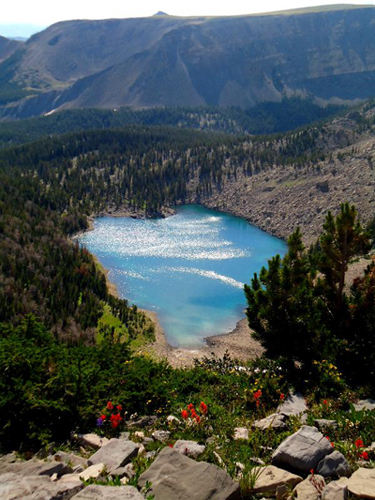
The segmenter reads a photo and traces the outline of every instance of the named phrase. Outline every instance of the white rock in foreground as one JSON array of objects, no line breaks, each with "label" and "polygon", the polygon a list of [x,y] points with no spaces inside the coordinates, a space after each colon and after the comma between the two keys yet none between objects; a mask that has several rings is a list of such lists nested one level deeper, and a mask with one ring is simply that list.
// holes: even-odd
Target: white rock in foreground
[{"label": "white rock in foreground", "polygon": [[205,446],[204,445],[200,445],[196,442],[195,441],[183,440],[178,440],[174,445],[174,449],[175,449],[184,455],[194,459],[199,457],[205,450]]},{"label": "white rock in foreground", "polygon": [[366,499],[375,499],[375,469],[360,468],[353,473],[348,482],[348,491],[354,495],[361,498]]},{"label": "white rock in foreground", "polygon": [[78,434],[77,440],[79,444],[83,446],[87,446],[96,449],[98,449],[107,444],[109,441],[107,438],[98,436],[99,435],[92,433],[88,433],[90,434]]},{"label": "white rock in foreground", "polygon": [[116,487],[110,486],[90,485],[75,496],[74,496],[72,500],[144,500],[144,498],[137,490],[137,489],[131,486],[124,486]]},{"label": "white rock in foreground", "polygon": [[82,472],[78,474],[80,479],[87,481],[91,478],[96,479],[100,478],[104,469],[105,469],[105,464],[103,463],[97,463],[99,464],[92,465],[90,466]]},{"label": "white rock in foreground", "polygon": [[326,486],[323,492],[322,496],[322,500],[346,500],[347,496],[347,488],[349,480],[348,478],[341,478],[337,481],[333,481]]},{"label": "white rock in foreground", "polygon": [[286,485],[292,488],[302,481],[302,479],[299,475],[292,474],[284,470],[271,465],[266,467],[256,468],[253,469],[253,473],[257,475],[257,477],[254,488],[251,493],[276,493],[277,488]]}]

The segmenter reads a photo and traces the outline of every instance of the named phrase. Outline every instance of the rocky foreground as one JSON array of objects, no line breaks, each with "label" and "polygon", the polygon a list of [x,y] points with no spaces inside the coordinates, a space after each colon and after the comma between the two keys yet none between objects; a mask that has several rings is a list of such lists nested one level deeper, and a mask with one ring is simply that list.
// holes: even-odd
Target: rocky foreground
[{"label": "rocky foreground", "polygon": [[[220,466],[198,460],[210,443],[179,440],[170,445],[171,431],[156,429],[160,421],[155,417],[143,417],[127,423],[128,432],[122,432],[118,438],[109,439],[93,434],[74,435],[71,439],[80,445],[80,454],[64,451],[55,451],[54,443],[29,460],[20,460],[14,452],[0,458],[0,499],[5,500],[67,500],[71,499],[102,500],[174,500],[186,498],[194,500],[239,500],[243,498],[270,498],[280,500],[296,498],[300,500],[344,500],[348,498],[375,499],[375,469],[369,467],[370,463],[363,460],[358,462],[355,470],[324,434],[338,424],[333,420],[315,420],[315,426],[304,425],[308,409],[302,395],[290,395],[275,413],[253,423],[253,427],[266,432],[285,428],[289,419],[299,419],[300,428],[284,440],[272,453],[272,465],[265,465],[259,458],[253,457],[254,466],[247,478],[246,492],[243,487],[244,473],[242,463],[236,462],[237,475],[234,479],[226,472],[219,448],[214,454]],[[244,427],[235,429],[232,440],[247,441],[252,430]],[[375,400],[363,400],[356,405],[356,410],[375,411]],[[141,457],[147,465],[140,475],[135,469],[135,464]],[[179,419],[170,415],[166,421],[173,426]],[[375,449],[375,442],[369,449]]]}]

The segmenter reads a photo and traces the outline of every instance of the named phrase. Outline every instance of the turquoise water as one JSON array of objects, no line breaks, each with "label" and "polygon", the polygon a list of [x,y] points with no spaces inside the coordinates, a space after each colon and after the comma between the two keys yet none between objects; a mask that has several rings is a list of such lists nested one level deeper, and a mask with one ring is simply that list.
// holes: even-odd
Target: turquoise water
[{"label": "turquoise water", "polygon": [[128,218],[115,218],[105,217],[96,219],[94,230],[82,236],[79,241],[98,257],[103,266],[110,270],[109,278],[117,286],[120,296],[143,308],[155,311],[171,345],[186,348],[202,346],[204,337],[229,332],[243,316],[246,305],[242,284],[250,282],[254,272],[258,272],[272,255],[285,253],[286,243],[250,225],[243,219],[220,213],[196,205],[187,205],[177,209],[176,215],[165,219],[149,220],[136,220]]}]

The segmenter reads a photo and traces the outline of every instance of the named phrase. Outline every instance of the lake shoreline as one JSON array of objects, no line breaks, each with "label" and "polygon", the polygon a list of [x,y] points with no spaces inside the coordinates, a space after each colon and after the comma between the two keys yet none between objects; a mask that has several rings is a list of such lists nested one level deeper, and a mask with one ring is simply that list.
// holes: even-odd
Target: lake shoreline
[{"label": "lake shoreline", "polygon": [[[255,341],[251,336],[251,331],[248,325],[245,317],[239,320],[234,329],[229,332],[204,338],[205,345],[190,349],[184,348],[176,348],[169,344],[156,312],[145,309],[139,308],[146,316],[152,320],[155,326],[155,341],[147,344],[140,349],[142,353],[147,352],[159,360],[165,360],[173,367],[178,368],[192,366],[195,359],[209,358],[213,357],[222,358],[227,351],[231,357],[242,361],[246,361],[258,357],[263,353],[263,349],[259,342]],[[88,217],[88,228],[75,234],[72,239],[76,239],[88,232],[94,230],[94,219],[101,217],[118,217],[144,219],[144,211],[137,212],[123,208],[117,210],[108,209],[92,215]],[[110,271],[101,264],[96,255],[90,252],[93,256],[95,261],[105,275],[108,292],[114,296],[120,298],[116,285],[110,279]],[[175,210],[169,208],[161,210],[163,213],[162,218],[168,217],[176,214]]]}]

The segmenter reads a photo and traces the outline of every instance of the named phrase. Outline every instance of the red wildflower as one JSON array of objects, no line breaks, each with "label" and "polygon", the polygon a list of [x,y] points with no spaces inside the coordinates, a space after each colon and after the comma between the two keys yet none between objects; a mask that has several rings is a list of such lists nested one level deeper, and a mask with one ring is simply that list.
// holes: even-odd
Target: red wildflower
[{"label": "red wildflower", "polygon": [[365,451],[359,454],[360,459],[361,458],[365,460],[369,460],[369,457],[368,452]]},{"label": "red wildflower", "polygon": [[355,446],[356,448],[360,448],[364,447],[364,443],[363,442],[361,439],[357,439],[355,442]]},{"label": "red wildflower", "polygon": [[110,410],[114,409],[113,408],[113,405],[111,401],[108,401],[107,405],[107,409]]},{"label": "red wildflower", "polygon": [[106,419],[106,415],[104,414],[103,414],[99,417],[104,421]]},{"label": "red wildflower", "polygon": [[284,393],[280,393],[280,399],[282,402],[285,398],[285,397]]},{"label": "red wildflower", "polygon": [[314,468],[310,469],[310,473],[313,477],[314,475],[314,469],[312,469]]},{"label": "red wildflower", "polygon": [[187,407],[190,411],[193,410],[194,410],[194,406],[191,402]]},{"label": "red wildflower", "polygon": [[117,405],[116,407],[118,411],[122,411],[123,409],[122,405],[118,404],[120,405]]},{"label": "red wildflower", "polygon": [[328,401],[327,400],[323,400],[323,403],[324,405],[328,405]]},{"label": "red wildflower", "polygon": [[172,448],[173,448],[173,445],[172,444],[168,444],[169,447]]},{"label": "red wildflower", "polygon": [[262,391],[260,389],[258,390],[254,393],[254,399],[258,400],[262,395]]},{"label": "red wildflower", "polygon": [[183,419],[187,419],[188,417],[188,411],[186,410],[182,410],[181,415]]},{"label": "red wildflower", "polygon": [[196,418],[197,416],[197,414],[194,409],[192,410],[191,411],[191,416],[192,418]]},{"label": "red wildflower", "polygon": [[200,410],[203,415],[206,415],[208,410],[208,409],[207,405],[203,402],[201,402],[200,405]]},{"label": "red wildflower", "polygon": [[200,419],[201,420],[199,415],[198,414],[195,418],[198,425],[200,423]]}]

